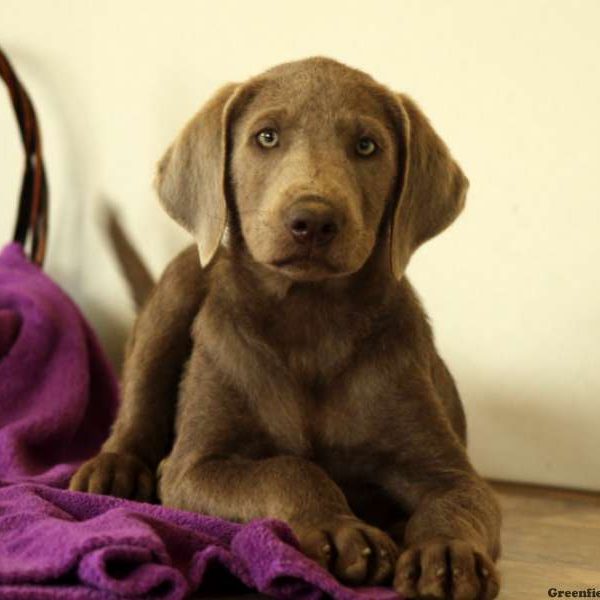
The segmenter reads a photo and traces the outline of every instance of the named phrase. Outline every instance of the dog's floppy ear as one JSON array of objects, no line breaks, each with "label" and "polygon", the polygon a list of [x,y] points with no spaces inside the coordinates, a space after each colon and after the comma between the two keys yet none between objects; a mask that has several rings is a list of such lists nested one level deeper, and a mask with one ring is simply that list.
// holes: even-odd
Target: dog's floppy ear
[{"label": "dog's floppy ear", "polygon": [[238,88],[237,84],[229,84],[220,89],[191,120],[169,148],[159,163],[155,184],[161,204],[168,214],[194,236],[198,244],[200,261],[203,266],[209,263],[218,248],[227,223],[226,182],[227,124],[228,106]]},{"label": "dog's floppy ear", "polygon": [[464,206],[468,180],[450,154],[445,144],[436,133],[427,119],[412,99],[402,94],[396,95],[399,107],[401,124],[400,130],[401,142],[400,155],[402,179],[400,193],[391,223],[391,262],[393,273],[398,279],[402,277],[404,270],[412,252],[421,244],[441,232],[454,221]]}]

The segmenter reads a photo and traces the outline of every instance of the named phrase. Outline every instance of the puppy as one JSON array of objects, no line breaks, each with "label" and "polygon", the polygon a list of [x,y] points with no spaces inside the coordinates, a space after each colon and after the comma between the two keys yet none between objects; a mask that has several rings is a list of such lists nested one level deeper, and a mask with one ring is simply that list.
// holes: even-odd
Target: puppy
[{"label": "puppy", "polygon": [[404,272],[414,249],[446,228],[463,209],[468,181],[446,147],[410,97],[394,93],[361,72],[323,57],[280,65],[244,83],[224,86],[194,117],[161,159],[155,184],[164,210],[193,235],[197,244],[174,258],[143,308],[130,339],[123,380],[123,403],[113,430],[99,455],[82,466],[71,482],[72,489],[150,499],[159,462],[158,496],[163,504],[240,521],[261,517],[277,517],[290,523],[305,553],[349,584],[392,584],[408,598],[490,599],[497,596],[500,512],[491,490],[472,468],[465,450],[465,418],[454,381],[435,348],[428,320]]}]

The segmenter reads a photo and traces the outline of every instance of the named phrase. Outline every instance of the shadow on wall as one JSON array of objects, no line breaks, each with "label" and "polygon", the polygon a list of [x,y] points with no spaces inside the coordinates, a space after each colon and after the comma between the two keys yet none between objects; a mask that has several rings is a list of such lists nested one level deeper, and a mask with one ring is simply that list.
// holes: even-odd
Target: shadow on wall
[{"label": "shadow on wall", "polygon": [[[584,406],[587,398],[577,398],[569,387],[553,381],[549,376],[544,381],[532,379],[524,382],[496,380],[497,385],[492,387],[493,376],[484,382],[479,374],[474,376],[464,376],[459,381],[468,421],[469,454],[480,472],[490,478],[569,487],[600,490],[600,455],[598,441],[598,420],[589,419],[589,410],[578,410],[579,400]],[[600,390],[587,390],[587,395],[600,396]],[[537,473],[533,479],[530,473]]]},{"label": "shadow on wall", "polygon": [[133,325],[135,316],[128,318],[109,306],[93,300],[88,299],[86,302],[86,315],[89,319],[108,358],[118,375],[120,376],[122,370],[125,353],[124,354],[127,337]]}]

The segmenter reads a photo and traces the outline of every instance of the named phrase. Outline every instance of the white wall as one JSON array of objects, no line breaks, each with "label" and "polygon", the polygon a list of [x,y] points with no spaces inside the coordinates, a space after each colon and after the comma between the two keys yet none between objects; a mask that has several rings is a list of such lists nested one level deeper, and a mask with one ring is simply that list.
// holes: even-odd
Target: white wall
[{"label": "white wall", "polygon": [[[466,212],[453,228],[418,252],[409,271],[432,317],[442,352],[457,377],[469,414],[471,452],[477,466],[488,476],[600,489],[600,235],[599,159],[600,121],[600,3],[595,0],[415,1],[230,1],[2,0],[0,4],[0,43],[10,55],[36,102],[43,127],[52,198],[51,233],[47,269],[81,304],[113,356],[118,358],[123,336],[133,317],[125,290],[97,225],[99,198],[106,193],[118,204],[131,234],[157,272],[187,239],[160,211],[150,186],[154,165],[171,138],[215,87],[228,80],[240,80],[284,60],[325,53],[369,72],[382,81],[416,97],[465,168],[472,182]],[[7,98],[0,97],[0,237],[9,238],[22,159]]]}]

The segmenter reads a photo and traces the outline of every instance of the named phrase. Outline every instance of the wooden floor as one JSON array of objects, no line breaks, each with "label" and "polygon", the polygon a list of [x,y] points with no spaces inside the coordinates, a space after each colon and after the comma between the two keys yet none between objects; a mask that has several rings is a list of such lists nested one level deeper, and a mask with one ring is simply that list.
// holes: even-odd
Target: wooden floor
[{"label": "wooden floor", "polygon": [[[502,578],[502,589],[498,600],[541,600],[550,597],[547,591],[551,588],[571,591],[597,588],[600,598],[600,494],[595,494],[503,483],[493,483],[503,508],[503,554],[499,565]],[[266,597],[252,594],[241,596],[228,596],[247,600]]]},{"label": "wooden floor", "polygon": [[503,600],[535,600],[549,597],[548,590],[554,588],[565,590],[584,590],[589,587],[598,589],[600,598],[600,495],[509,484],[494,484],[502,505],[504,515],[503,538],[503,554],[500,564],[503,586],[499,598]]}]

